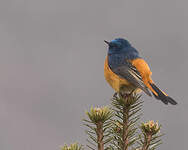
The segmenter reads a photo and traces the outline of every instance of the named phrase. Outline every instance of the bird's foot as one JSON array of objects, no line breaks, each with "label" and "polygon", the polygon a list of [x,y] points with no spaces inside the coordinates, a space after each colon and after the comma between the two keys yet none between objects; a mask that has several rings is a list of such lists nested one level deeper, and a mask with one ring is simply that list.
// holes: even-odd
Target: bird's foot
[{"label": "bird's foot", "polygon": [[121,93],[121,96],[125,99],[133,95],[134,91],[133,89],[130,93]]},{"label": "bird's foot", "polygon": [[118,96],[118,93],[116,91],[113,96],[114,98]]}]

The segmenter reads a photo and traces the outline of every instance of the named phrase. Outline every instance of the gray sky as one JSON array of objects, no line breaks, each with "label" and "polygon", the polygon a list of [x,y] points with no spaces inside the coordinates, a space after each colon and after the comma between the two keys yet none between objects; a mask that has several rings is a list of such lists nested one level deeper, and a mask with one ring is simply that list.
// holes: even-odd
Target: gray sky
[{"label": "gray sky", "polygon": [[153,74],[153,78],[157,85],[167,92],[171,96],[178,101],[179,105],[175,106],[166,106],[160,102],[143,94],[144,104],[144,120],[152,119],[157,120],[163,125],[162,131],[166,133],[163,139],[163,143],[160,148],[162,150],[186,150],[187,146],[188,122],[185,116],[188,114],[187,87],[188,45],[188,17],[187,0],[104,0],[102,1],[92,0],[2,0],[0,2],[0,71],[1,69],[0,81],[0,150],[46,150],[59,149],[60,145],[77,141],[84,144],[86,139],[84,131],[85,127],[82,126],[82,118],[85,117],[85,112],[91,105],[98,106],[109,104],[113,91],[106,82],[103,75],[103,65],[105,56],[107,52],[107,47],[102,40],[111,40],[117,37],[122,37],[126,38],[131,42],[133,46],[139,50],[141,54],[150,65]]}]

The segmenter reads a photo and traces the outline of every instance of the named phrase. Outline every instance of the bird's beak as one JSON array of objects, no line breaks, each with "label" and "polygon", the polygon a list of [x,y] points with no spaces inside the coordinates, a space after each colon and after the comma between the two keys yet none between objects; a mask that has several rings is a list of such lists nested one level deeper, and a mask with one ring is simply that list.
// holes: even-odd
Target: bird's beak
[{"label": "bird's beak", "polygon": [[109,42],[105,40],[104,41],[105,43],[109,45]]}]

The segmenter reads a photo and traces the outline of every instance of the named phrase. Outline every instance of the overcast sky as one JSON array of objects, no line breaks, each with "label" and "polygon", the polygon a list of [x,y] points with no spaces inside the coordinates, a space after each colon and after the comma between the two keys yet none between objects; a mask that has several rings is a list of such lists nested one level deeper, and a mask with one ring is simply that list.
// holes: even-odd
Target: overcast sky
[{"label": "overcast sky", "polygon": [[77,141],[84,144],[86,143],[85,127],[82,126],[82,120],[85,116],[85,111],[91,106],[101,106],[109,104],[113,91],[106,82],[103,75],[103,67],[104,61],[107,51],[107,47],[103,40],[111,40],[118,37],[122,37],[128,39],[134,47],[138,49],[141,54],[149,64],[153,73],[153,79],[159,87],[165,91],[179,103],[177,106],[166,106],[161,102],[147,96],[143,93],[142,99],[144,99],[144,120],[152,119],[157,120],[162,124],[162,131],[166,134],[163,138],[163,143],[160,148],[162,150],[187,150],[188,119],[186,119],[188,114],[187,86],[188,46],[188,4],[187,0],[80,0],[0,0],[0,96],[0,150],[58,150],[60,145]]}]

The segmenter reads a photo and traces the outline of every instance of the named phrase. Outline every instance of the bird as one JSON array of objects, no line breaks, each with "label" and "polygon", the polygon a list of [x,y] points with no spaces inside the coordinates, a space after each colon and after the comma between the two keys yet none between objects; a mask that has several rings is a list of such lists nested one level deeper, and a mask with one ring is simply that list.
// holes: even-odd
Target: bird
[{"label": "bird", "polygon": [[159,88],[158,88],[154,82],[151,77],[152,73],[148,64],[140,55],[138,51],[133,47],[129,41],[123,38],[117,38],[109,42],[105,40],[104,41],[108,46],[108,50],[104,65],[104,75],[106,80],[115,91],[117,93],[122,92],[126,93],[130,93],[133,91],[136,93],[143,91],[149,96],[153,95],[156,99],[161,100],[165,105],[169,104],[176,105],[177,103],[174,99],[169,96],[163,91]]}]

